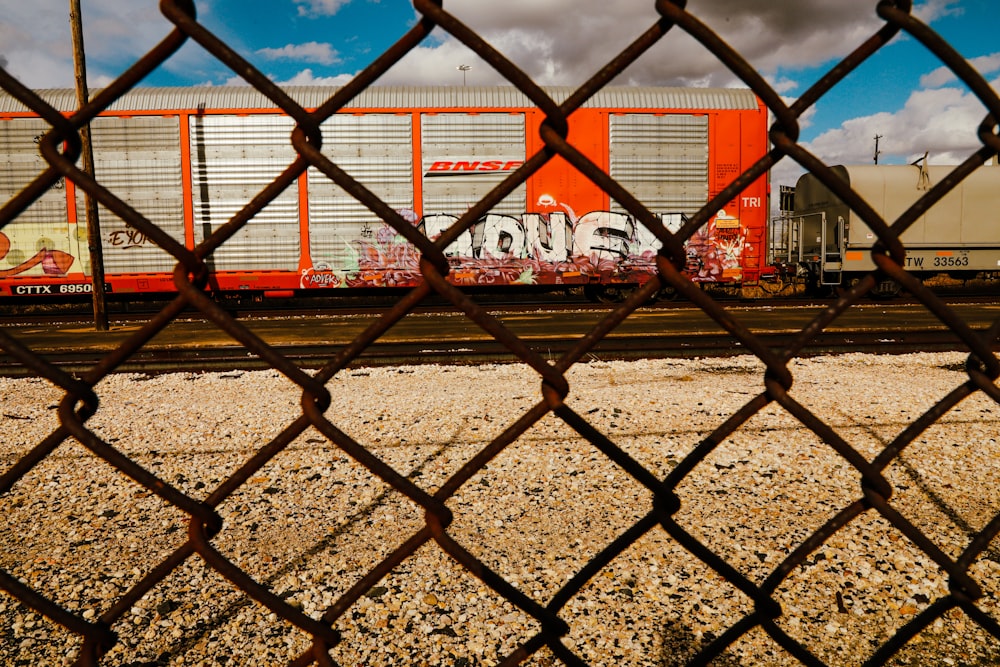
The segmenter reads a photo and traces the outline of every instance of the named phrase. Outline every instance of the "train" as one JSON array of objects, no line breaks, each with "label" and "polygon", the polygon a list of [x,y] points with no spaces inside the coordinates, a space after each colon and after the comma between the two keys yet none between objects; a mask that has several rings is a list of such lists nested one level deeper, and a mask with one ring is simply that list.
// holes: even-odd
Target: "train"
[{"label": "train", "polygon": [[[189,249],[231,218],[296,158],[291,141],[293,121],[258,91],[245,87],[135,88],[91,122],[95,177],[102,184]],[[429,237],[434,238],[544,145],[538,135],[544,114],[514,87],[385,87],[371,87],[322,124],[324,154]],[[751,90],[729,89],[610,87],[598,93],[570,116],[568,140],[674,230],[768,151],[768,110]],[[453,283],[468,287],[502,286],[581,287],[598,298],[612,298],[654,276],[659,241],[609,196],[561,157],[557,155],[446,249]],[[208,258],[211,291],[271,296],[327,294],[336,289],[408,288],[422,281],[416,249],[395,230],[313,167]],[[0,230],[0,298],[87,294],[92,284],[83,194],[65,179]],[[688,244],[688,274],[694,281],[734,286],[757,283],[766,267],[769,184],[765,175],[724,205]],[[107,295],[111,297],[174,292],[172,256],[102,206],[98,214]],[[14,98],[0,94],[0,204],[14,196],[47,166],[36,145],[50,127]],[[285,91],[307,110],[317,108],[336,91],[326,87],[290,87]],[[78,107],[74,90],[43,90],[38,95],[66,114]],[[554,86],[545,91],[559,103],[574,91]]]},{"label": "train", "polygon": [[[960,281],[981,278],[996,281],[1000,276],[1000,169],[995,156],[991,165],[983,165],[960,182],[901,234],[900,239],[906,250],[904,269],[923,280],[943,274]],[[788,215],[775,220],[771,230],[780,233],[780,239],[771,245],[772,265],[792,268],[799,281],[813,292],[852,286],[876,268],[870,252],[878,237],[862,219],[813,174],[805,174],[798,179],[793,191],[794,205]],[[927,165],[925,157],[910,165],[839,165],[832,169],[880,216],[890,224],[922,196],[950,173],[953,166]],[[901,292],[901,284],[889,278],[882,278],[872,292],[876,298],[892,298]]]},{"label": "train", "polygon": [[[138,88],[122,96],[90,123],[96,179],[185,247],[193,248],[233,217],[297,158],[290,139],[295,123],[260,92],[247,86]],[[539,131],[545,114],[514,86],[458,87],[377,86],[369,88],[322,124],[324,154],[428,237],[435,238],[543,146]],[[751,90],[734,88],[607,87],[570,115],[568,141],[645,205],[669,230],[677,230],[769,150],[769,110]],[[449,282],[468,288],[528,288],[580,290],[596,300],[615,301],[654,276],[659,240],[611,197],[561,157],[557,155],[448,246]],[[208,257],[208,288],[218,297],[254,298],[330,295],[416,286],[423,280],[415,247],[377,215],[312,167]],[[794,203],[778,217],[771,217],[771,183],[764,174],[719,208],[687,242],[685,275],[705,288],[775,294],[794,284],[812,293],[849,286],[874,267],[869,253],[875,234],[815,177],[807,173],[794,185]],[[0,230],[0,300],[87,297],[93,286],[83,192],[64,178]],[[984,167],[968,178],[903,235],[908,268],[922,277],[944,272],[958,278],[997,277],[1000,266],[1000,169]],[[101,206],[98,211],[105,294],[122,299],[174,293],[175,260],[139,231]],[[0,207],[48,167],[36,145],[51,127],[16,99],[0,92]],[[834,169],[884,217],[891,221],[949,169],[922,165],[839,166]],[[287,87],[286,93],[308,110],[319,107],[337,91],[330,86]],[[68,115],[78,108],[74,89],[36,91],[50,106]],[[544,90],[559,103],[574,89],[552,86]],[[875,293],[891,297],[900,287],[884,279]]]}]

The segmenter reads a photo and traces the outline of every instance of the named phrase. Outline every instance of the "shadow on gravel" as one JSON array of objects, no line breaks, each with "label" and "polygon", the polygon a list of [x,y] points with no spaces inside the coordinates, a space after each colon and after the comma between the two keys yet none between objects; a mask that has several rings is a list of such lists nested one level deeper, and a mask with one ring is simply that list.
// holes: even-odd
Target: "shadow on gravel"
[{"label": "shadow on gravel", "polygon": [[[683,667],[692,664],[692,660],[714,640],[715,636],[707,635],[700,641],[691,629],[681,624],[668,623],[664,628],[662,634],[662,647],[661,654],[657,663],[658,667]],[[744,663],[728,652],[724,652],[709,663],[713,667],[756,667]]]}]

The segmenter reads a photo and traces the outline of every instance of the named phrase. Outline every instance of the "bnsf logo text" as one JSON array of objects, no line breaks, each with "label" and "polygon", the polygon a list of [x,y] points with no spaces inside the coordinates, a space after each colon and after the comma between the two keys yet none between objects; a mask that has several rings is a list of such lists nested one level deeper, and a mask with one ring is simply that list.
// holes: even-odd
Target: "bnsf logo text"
[{"label": "bnsf logo text", "polygon": [[461,161],[433,161],[424,176],[431,177],[470,174],[484,174],[496,172],[512,172],[524,164],[522,160],[485,160],[481,161],[469,160]]}]

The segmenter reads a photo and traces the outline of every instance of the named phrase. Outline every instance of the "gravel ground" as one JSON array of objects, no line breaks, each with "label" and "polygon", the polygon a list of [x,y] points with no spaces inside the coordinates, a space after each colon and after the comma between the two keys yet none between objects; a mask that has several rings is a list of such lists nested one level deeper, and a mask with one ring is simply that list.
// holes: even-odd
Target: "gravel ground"
[{"label": "gravel ground", "polygon": [[[212,544],[249,574],[314,619],[423,524],[423,512],[312,430],[308,430],[218,508],[226,523]],[[551,414],[495,458],[447,502],[455,517],[448,534],[518,589],[543,606],[585,563],[650,509],[650,492]],[[79,615],[94,619],[187,537],[185,516],[69,440],[0,498],[3,521],[0,567]],[[681,482],[678,522],[751,581],[761,583],[804,538],[861,495],[857,472],[781,408],[772,404],[739,428]],[[111,377],[97,387],[102,406],[87,426],[165,481],[202,499],[300,412],[299,390],[276,372]],[[513,365],[348,370],[330,382],[329,420],[420,486],[432,492],[540,398],[539,381],[532,370]],[[656,526],[597,574],[559,613],[571,628],[563,643],[591,665],[681,665],[754,608],[751,601]],[[934,562],[873,510],[852,521],[796,568],[774,593],[784,612],[776,624],[829,665],[860,665],[883,641],[948,591],[948,581]],[[432,541],[397,567],[336,622],[344,640],[330,652],[338,665],[495,665],[539,630],[539,623],[464,570]],[[762,389],[762,365],[753,358],[582,364],[571,371],[568,405],[661,479],[713,430]],[[177,569],[114,625],[120,640],[101,665],[267,665],[284,663],[307,648],[309,637],[245,596],[195,555]],[[1000,407],[976,394],[919,437],[885,473],[894,487],[893,506],[954,559],[1000,509]],[[962,354],[890,356],[849,355],[794,361],[792,395],[869,459],[922,412],[964,381]],[[41,379],[0,379],[0,468],[4,471],[55,428],[59,393]],[[909,643],[892,665],[990,665],[1000,663],[1000,643],[959,609],[952,609]],[[78,638],[0,592],[0,664],[67,665],[78,654]],[[799,665],[759,627],[738,640],[713,665]],[[977,606],[999,622],[1000,546],[996,540],[970,569],[985,591]],[[562,664],[545,647],[524,664]]]}]

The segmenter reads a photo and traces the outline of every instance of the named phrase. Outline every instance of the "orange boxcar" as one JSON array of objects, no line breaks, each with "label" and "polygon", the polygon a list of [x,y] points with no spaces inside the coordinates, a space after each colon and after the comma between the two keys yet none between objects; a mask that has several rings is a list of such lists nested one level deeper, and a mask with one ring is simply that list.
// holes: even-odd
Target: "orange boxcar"
[{"label": "orange boxcar", "polygon": [[[134,89],[91,123],[97,181],[179,243],[191,249],[228,221],[297,158],[290,137],[295,124],[257,91],[244,87]],[[324,154],[425,234],[434,238],[544,146],[538,132],[545,115],[513,87],[370,88],[322,125]],[[570,117],[569,142],[614,179],[673,230],[768,151],[767,110],[748,89],[629,88],[604,89]],[[584,285],[611,288],[644,283],[654,272],[659,241],[619,204],[558,155],[457,237],[447,250],[453,283],[464,285]],[[343,288],[407,287],[421,281],[416,249],[383,220],[312,167],[209,257],[213,291],[287,294]],[[82,192],[70,182],[61,182],[0,230],[0,296],[75,295],[91,291],[91,271]],[[757,283],[767,257],[768,182],[764,176],[719,209],[688,244],[688,275],[695,281],[736,285]],[[99,217],[107,287],[111,295],[172,292],[174,259],[151,240],[102,206]],[[50,127],[12,98],[0,94],[0,204],[8,201],[47,167],[36,145]],[[304,108],[316,108],[334,92],[331,88],[302,87],[287,90]],[[73,90],[40,91],[55,108],[69,114],[76,106]],[[546,91],[559,102],[573,91],[552,87]]]}]

